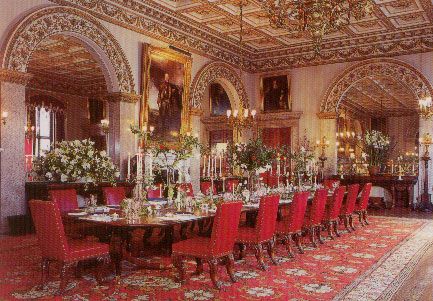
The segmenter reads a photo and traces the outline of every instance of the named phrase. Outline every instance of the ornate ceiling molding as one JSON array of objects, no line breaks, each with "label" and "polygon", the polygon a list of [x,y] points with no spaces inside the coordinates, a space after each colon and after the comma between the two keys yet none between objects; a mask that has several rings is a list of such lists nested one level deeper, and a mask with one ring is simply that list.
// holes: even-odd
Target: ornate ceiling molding
[{"label": "ornate ceiling molding", "polygon": [[13,83],[20,84],[26,86],[27,86],[29,82],[33,77],[33,75],[29,73],[12,70],[11,70],[0,68],[0,81]]},{"label": "ornate ceiling molding", "polygon": [[242,81],[235,70],[229,65],[225,63],[219,62],[213,62],[206,65],[197,73],[192,84],[190,102],[190,107],[193,109],[201,109],[202,102],[204,98],[204,93],[211,83],[217,80],[225,80],[229,82],[235,89],[239,99],[240,104],[245,108],[249,108],[249,100],[244,86]]},{"label": "ornate ceiling molding", "polygon": [[418,99],[427,96],[433,95],[433,88],[426,78],[415,68],[401,61],[394,59],[374,59],[365,61],[351,66],[338,76],[330,86],[325,94],[325,96],[322,101],[320,115],[324,118],[336,113],[344,95],[354,83],[364,78],[371,76],[387,76],[399,81],[409,89]]},{"label": "ornate ceiling molding", "polygon": [[84,37],[94,42],[104,53],[108,58],[114,70],[117,79],[119,91],[126,93],[135,93],[134,81],[130,66],[122,49],[110,32],[91,16],[79,10],[67,7],[47,7],[38,10],[30,14],[19,23],[11,33],[5,48],[3,60],[2,64],[3,68],[22,72],[26,72],[31,55],[41,41],[50,36],[56,34],[71,34],[77,37]]}]

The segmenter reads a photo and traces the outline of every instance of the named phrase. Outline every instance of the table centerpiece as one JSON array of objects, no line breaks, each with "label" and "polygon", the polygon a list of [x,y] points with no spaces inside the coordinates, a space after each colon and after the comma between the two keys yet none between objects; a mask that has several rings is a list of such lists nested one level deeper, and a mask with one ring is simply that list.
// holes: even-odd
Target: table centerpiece
[{"label": "table centerpiece", "polygon": [[391,146],[390,137],[379,131],[373,130],[369,131],[366,131],[364,135],[359,138],[360,142],[360,146],[367,155],[368,169],[370,175],[375,175],[379,173],[382,165],[387,159],[389,152],[392,148]]}]

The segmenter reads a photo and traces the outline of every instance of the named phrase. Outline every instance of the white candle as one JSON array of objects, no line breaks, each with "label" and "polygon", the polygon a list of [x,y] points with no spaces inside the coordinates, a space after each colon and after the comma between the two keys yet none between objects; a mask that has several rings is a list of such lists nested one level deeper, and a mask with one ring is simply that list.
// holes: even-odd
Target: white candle
[{"label": "white candle", "polygon": [[286,158],[284,158],[284,175],[286,175],[287,171],[287,165]]},{"label": "white candle", "polygon": [[232,191],[233,195],[235,191],[235,185],[233,181],[232,183]]},{"label": "white candle", "polygon": [[222,189],[223,187],[223,192],[225,192],[225,179],[223,176],[223,186]]},{"label": "white candle", "polygon": [[222,177],[222,157],[220,154],[219,159],[219,176]]},{"label": "white candle", "polygon": [[128,153],[128,157],[127,172],[127,177],[128,181],[130,179],[131,169],[131,155],[129,151]]},{"label": "white candle", "polygon": [[217,166],[217,160],[215,155],[214,157],[214,167],[213,165],[214,169],[214,175],[216,178],[217,174],[217,169],[216,164]]},{"label": "white candle", "polygon": [[211,157],[209,154],[208,161],[208,177],[210,177],[210,172],[211,168],[210,170],[211,166]]},{"label": "white candle", "polygon": [[203,160],[203,174],[202,172],[204,178],[206,175],[206,155],[204,155]]}]

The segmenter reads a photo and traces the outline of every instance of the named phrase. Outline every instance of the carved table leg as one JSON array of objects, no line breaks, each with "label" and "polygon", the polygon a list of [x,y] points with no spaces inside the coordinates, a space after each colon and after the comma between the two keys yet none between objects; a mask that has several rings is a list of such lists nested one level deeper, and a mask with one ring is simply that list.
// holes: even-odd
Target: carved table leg
[{"label": "carved table leg", "polygon": [[183,260],[182,256],[176,255],[172,257],[173,261],[173,265],[177,268],[178,272],[178,276],[177,280],[182,283],[184,283],[186,274],[183,262]]},{"label": "carved table leg", "polygon": [[112,230],[110,242],[110,256],[113,263],[115,267],[115,272],[118,277],[121,275],[121,264],[122,256],[123,242],[120,229],[114,228]]}]

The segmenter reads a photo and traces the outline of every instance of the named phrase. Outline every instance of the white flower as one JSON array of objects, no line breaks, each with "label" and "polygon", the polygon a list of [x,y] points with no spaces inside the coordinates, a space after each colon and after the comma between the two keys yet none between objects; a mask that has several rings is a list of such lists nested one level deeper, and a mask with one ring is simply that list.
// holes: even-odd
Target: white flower
[{"label": "white flower", "polygon": [[60,177],[61,182],[67,182],[68,178],[68,176],[64,174],[61,174],[61,179]]},{"label": "white flower", "polygon": [[53,176],[51,172],[47,172],[45,175],[48,179],[52,179]]},{"label": "white flower", "polygon": [[106,152],[107,151],[101,151],[100,154],[103,158],[104,157],[107,155]]}]

